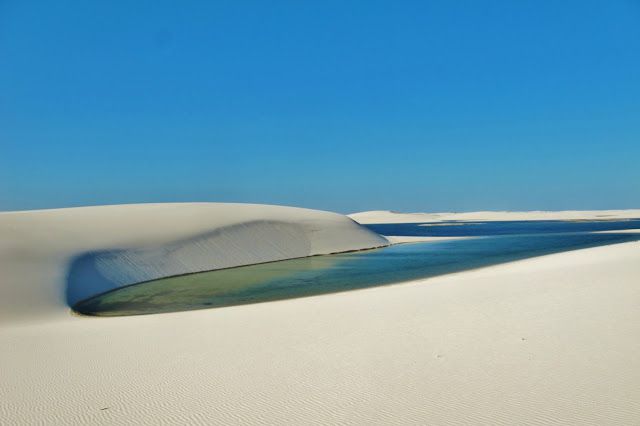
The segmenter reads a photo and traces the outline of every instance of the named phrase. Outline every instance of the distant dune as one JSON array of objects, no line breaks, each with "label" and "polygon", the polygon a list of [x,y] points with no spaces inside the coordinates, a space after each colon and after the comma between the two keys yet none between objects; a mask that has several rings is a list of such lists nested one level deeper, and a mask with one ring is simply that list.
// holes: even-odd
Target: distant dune
[{"label": "distant dune", "polygon": [[632,209],[628,210],[605,210],[583,211],[527,211],[523,212],[507,211],[486,211],[457,213],[453,212],[437,213],[406,213],[391,211],[368,211],[349,214],[348,216],[362,224],[385,223],[410,223],[456,221],[511,221],[534,220],[612,220],[640,218],[640,209]]},{"label": "distant dune", "polygon": [[124,285],[175,275],[322,254],[364,249],[388,245],[388,241],[340,214],[299,208],[263,205],[208,203],[177,203],[104,206],[33,211],[0,213],[0,324],[24,318],[29,320],[67,312],[67,305]]}]

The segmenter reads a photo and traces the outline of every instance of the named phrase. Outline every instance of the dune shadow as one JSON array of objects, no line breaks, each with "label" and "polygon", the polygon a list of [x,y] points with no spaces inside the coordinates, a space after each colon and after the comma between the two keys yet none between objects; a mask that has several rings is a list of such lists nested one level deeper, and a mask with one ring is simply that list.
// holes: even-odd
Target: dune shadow
[{"label": "dune shadow", "polygon": [[113,256],[116,251],[97,251],[82,254],[74,258],[71,262],[68,270],[65,297],[67,305],[71,308],[80,301],[105,292],[114,288],[115,283],[103,275],[97,265],[97,260],[104,256]]}]

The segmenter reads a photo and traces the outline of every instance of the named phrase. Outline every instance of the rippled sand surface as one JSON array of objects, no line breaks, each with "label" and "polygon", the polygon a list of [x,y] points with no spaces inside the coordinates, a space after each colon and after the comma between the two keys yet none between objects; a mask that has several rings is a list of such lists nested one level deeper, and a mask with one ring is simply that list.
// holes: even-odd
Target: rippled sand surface
[{"label": "rippled sand surface", "polygon": [[640,416],[640,310],[640,243],[633,242],[547,256],[405,284],[323,296],[210,310],[120,318],[59,317],[45,322],[0,328],[0,423],[7,424],[416,424],[445,425],[476,424],[636,424]]}]

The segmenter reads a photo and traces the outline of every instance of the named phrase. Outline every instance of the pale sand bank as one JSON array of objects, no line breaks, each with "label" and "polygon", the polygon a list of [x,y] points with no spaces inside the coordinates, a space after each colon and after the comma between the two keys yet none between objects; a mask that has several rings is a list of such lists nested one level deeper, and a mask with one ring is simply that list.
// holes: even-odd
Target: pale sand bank
[{"label": "pale sand bank", "polygon": [[640,243],[634,242],[563,253],[399,285],[286,301],[180,313],[118,318],[91,318],[60,316],[32,324],[11,324],[0,329],[0,424],[9,424],[419,424],[442,425],[584,424],[629,425],[640,420],[640,319]]},{"label": "pale sand bank", "polygon": [[380,223],[410,223],[456,221],[511,221],[534,220],[612,220],[640,218],[640,209],[633,210],[607,210],[585,211],[534,211],[522,212],[500,211],[489,211],[454,213],[404,213],[388,211],[371,211],[355,213],[347,215],[361,224]]}]

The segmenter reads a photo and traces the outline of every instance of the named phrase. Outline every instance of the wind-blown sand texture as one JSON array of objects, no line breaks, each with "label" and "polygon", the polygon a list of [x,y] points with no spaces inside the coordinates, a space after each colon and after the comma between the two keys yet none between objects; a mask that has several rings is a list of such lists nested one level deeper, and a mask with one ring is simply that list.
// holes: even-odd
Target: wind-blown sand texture
[{"label": "wind-blown sand texture", "polygon": [[633,210],[607,210],[585,211],[531,211],[525,212],[491,211],[453,213],[406,213],[387,211],[371,211],[354,213],[347,215],[361,224],[386,223],[412,223],[454,221],[476,221],[480,222],[497,221],[549,220],[609,220],[632,219],[640,218],[640,209]]},{"label": "wind-blown sand texture", "polygon": [[[22,241],[6,239],[0,252],[0,287],[26,285],[26,291],[3,292],[0,335],[0,424],[427,424],[431,425],[596,424],[636,424],[640,418],[640,310],[640,242],[635,242],[568,252],[408,283],[314,297],[216,309],[131,317],[98,318],[70,315],[58,296],[63,262],[70,254],[105,246],[117,239],[107,217],[105,226],[83,227],[76,233],[59,233],[52,229],[87,217],[80,213],[73,218],[47,221],[47,226],[35,226],[35,218],[19,224],[5,221],[0,236],[33,234]],[[144,214],[119,217],[119,221],[133,220],[132,233],[146,233]],[[175,218],[150,223],[148,227],[169,225]],[[12,295],[19,309],[11,309],[5,298]],[[161,238],[173,239],[175,228]],[[24,306],[31,294],[35,306]]]}]

